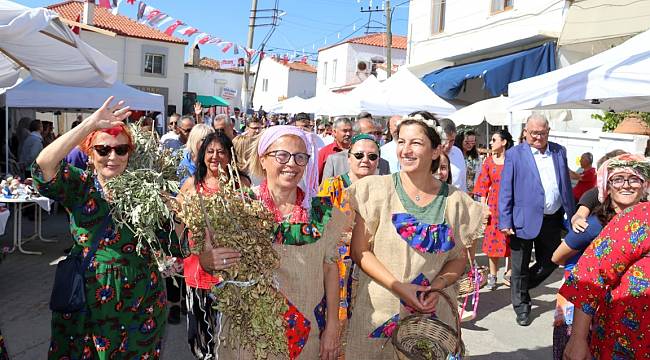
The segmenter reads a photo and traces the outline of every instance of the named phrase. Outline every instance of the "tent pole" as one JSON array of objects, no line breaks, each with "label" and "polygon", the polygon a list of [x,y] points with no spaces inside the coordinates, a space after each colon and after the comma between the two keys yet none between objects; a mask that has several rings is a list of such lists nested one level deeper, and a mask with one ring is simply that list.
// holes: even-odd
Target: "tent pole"
[{"label": "tent pole", "polygon": [[9,175],[9,154],[10,150],[9,145],[9,113],[8,106],[6,103],[5,108],[5,152],[6,170],[5,177]]}]

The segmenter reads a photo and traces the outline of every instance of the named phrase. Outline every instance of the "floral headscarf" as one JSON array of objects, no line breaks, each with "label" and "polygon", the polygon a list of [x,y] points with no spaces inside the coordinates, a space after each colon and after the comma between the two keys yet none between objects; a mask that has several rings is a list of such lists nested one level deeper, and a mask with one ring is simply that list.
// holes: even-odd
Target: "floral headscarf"
[{"label": "floral headscarf", "polygon": [[646,158],[640,155],[632,154],[622,154],[605,161],[598,170],[597,173],[598,200],[602,203],[604,202],[607,196],[607,185],[611,177],[618,174],[631,174],[639,177],[644,180],[643,189],[647,193],[650,185],[648,181],[650,178],[650,161]]}]

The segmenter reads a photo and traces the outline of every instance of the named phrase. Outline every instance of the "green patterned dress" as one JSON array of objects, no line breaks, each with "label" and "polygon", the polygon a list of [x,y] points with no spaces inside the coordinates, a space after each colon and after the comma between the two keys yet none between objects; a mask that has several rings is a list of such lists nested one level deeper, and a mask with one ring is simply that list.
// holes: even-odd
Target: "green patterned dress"
[{"label": "green patterned dress", "polygon": [[[70,228],[75,244],[71,252],[87,253],[95,237],[100,237],[99,244],[94,258],[86,272],[86,292],[87,304],[85,309],[76,313],[52,313],[51,342],[47,359],[160,359],[162,337],[166,323],[166,293],[164,280],[145,249],[140,257],[136,252],[136,243],[133,233],[125,227],[115,230],[115,225],[110,221],[104,232],[98,229],[110,211],[108,202],[104,199],[102,190],[95,177],[88,173],[63,162],[56,175],[49,183],[44,181],[42,171],[36,164],[33,170],[33,176],[36,187],[42,195],[58,201],[65,207],[70,216]],[[174,255],[179,257],[180,249],[175,234],[169,231],[160,231],[161,241],[171,242]]]}]

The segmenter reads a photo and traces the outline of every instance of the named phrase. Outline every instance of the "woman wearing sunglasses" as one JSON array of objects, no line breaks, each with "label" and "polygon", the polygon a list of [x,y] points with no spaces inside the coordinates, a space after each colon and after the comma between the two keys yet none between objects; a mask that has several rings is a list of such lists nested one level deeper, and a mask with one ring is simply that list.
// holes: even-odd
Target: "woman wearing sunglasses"
[{"label": "woman wearing sunglasses", "polygon": [[[253,189],[257,197],[274,217],[277,224],[275,231],[274,246],[280,256],[280,268],[276,270],[280,292],[286,297],[288,309],[284,317],[291,320],[286,323],[288,338],[289,351],[293,358],[308,359],[336,360],[338,355],[338,308],[339,304],[336,245],[335,236],[329,242],[322,234],[331,231],[325,227],[330,217],[332,208],[328,198],[316,198],[318,178],[317,167],[317,151],[308,134],[293,126],[278,125],[266,129],[255,143],[257,155],[250,159],[249,169],[253,175],[263,180],[259,187]],[[249,359],[254,357],[249,353],[234,352],[224,345],[219,348],[219,359]],[[320,304],[326,291],[326,306]],[[304,177],[305,187],[298,187]]]},{"label": "woman wearing sunglasses", "polygon": [[[577,283],[575,279],[590,278],[585,271],[600,275],[604,273],[594,271],[591,266],[599,262],[598,255],[582,255],[583,251],[600,235],[602,230],[614,217],[639,203],[646,194],[650,172],[650,162],[640,155],[624,154],[610,159],[603,163],[597,171],[598,197],[600,203],[586,220],[588,226],[584,232],[575,232],[572,228],[553,254],[552,261],[559,265],[564,265],[566,284],[576,286],[565,286],[557,297],[554,326],[553,343],[554,359],[562,359],[567,342],[573,338],[572,331],[573,315],[578,309],[574,304],[586,304],[585,297],[594,294],[594,290],[584,287],[587,283]],[[614,344],[601,343],[604,330],[611,334],[607,337],[615,338],[627,331],[626,324],[619,315],[628,312],[608,313],[615,306],[606,306],[598,310],[598,324],[608,324],[606,328],[598,329],[599,337],[595,345],[592,339],[592,349],[597,349],[598,358],[631,358],[635,357],[622,352],[604,353],[605,349],[622,349]],[[600,244],[600,251],[608,257],[616,257],[618,252],[625,247],[624,236],[612,236],[615,243],[610,244],[605,238]],[[567,350],[570,360],[574,358],[577,349],[587,341],[586,333],[582,333]],[[637,291],[624,286],[617,286],[613,293],[626,297],[629,291]],[[644,312],[640,306],[634,313],[639,315]],[[630,338],[636,337],[634,331],[625,334]],[[575,297],[574,291],[585,290]],[[621,229],[612,229],[612,235]],[[648,329],[647,324],[639,329]],[[637,332],[639,336],[646,331]],[[642,349],[647,350],[648,343]],[[565,296],[573,296],[568,300]],[[625,306],[632,306],[626,302]],[[588,309],[583,306],[582,310]]]},{"label": "woman wearing sunglasses", "polygon": [[[355,182],[369,175],[375,174],[380,159],[380,148],[375,137],[369,134],[359,134],[352,137],[351,142],[351,147],[347,154],[350,171],[338,176],[325,179],[321,185],[318,196],[323,197],[329,197],[333,206],[351,216],[348,204],[345,200],[345,189]],[[352,280],[350,276],[352,268],[352,263],[349,250],[351,231],[351,227],[343,233],[337,247],[339,256],[337,263],[339,280],[339,296],[340,300],[339,311],[339,318],[342,322],[350,317],[349,307],[352,297]]]},{"label": "woman wearing sunglasses", "polygon": [[[159,270],[144,250],[138,256],[134,236],[128,227],[121,227],[117,230],[109,215],[111,194],[103,192],[106,182],[124,172],[134,147],[133,138],[128,128],[122,121],[132,114],[122,101],[111,107],[112,96],[102,106],[79,125],[58,138],[38,155],[33,171],[34,183],[41,194],[60,202],[70,214],[70,227],[75,243],[70,253],[87,255],[94,252],[94,259],[85,271],[86,306],[81,311],[72,313],[52,312],[52,333],[48,359],[73,359],[90,358],[97,359],[158,357],[161,350],[161,342],[166,322],[166,301],[165,286]],[[77,145],[89,156],[90,168],[85,172],[62,161],[66,155]],[[174,255],[180,257],[180,249],[176,249],[177,242],[162,239],[175,251]],[[160,233],[169,234],[169,229]]]},{"label": "woman wearing sunglasses", "polygon": [[437,130],[443,131],[435,122],[418,115],[402,119],[397,129],[397,154],[400,164],[400,172],[384,176],[368,176],[352,184],[347,190],[351,207],[355,212],[355,223],[352,231],[351,248],[352,259],[360,268],[358,289],[347,336],[346,359],[394,359],[396,351],[389,340],[399,319],[415,312],[429,314],[435,312],[437,317],[448,324],[454,324],[453,311],[443,302],[439,302],[438,294],[429,291],[433,289],[442,290],[455,300],[457,291],[453,285],[464,271],[466,263],[466,246],[482,236],[482,207],[463,192],[437,179],[434,175],[438,167],[441,141]]}]

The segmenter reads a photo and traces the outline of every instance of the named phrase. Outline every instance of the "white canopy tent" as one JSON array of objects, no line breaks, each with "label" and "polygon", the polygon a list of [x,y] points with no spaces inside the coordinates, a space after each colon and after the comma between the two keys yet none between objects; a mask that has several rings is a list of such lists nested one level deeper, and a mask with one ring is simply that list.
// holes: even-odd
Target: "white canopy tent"
[{"label": "white canopy tent", "polygon": [[318,96],[307,99],[304,105],[310,110],[306,112],[322,115],[337,116],[349,115],[348,116],[356,115],[365,110],[362,105],[363,99],[377,96],[377,92],[379,88],[380,84],[376,77],[370,76],[352,90],[346,93],[341,93],[327,92]]},{"label": "white canopy tent", "polygon": [[289,98],[272,105],[265,110],[272,113],[282,113],[293,114],[301,112],[310,112],[309,106],[306,102],[306,100],[297,96]]},{"label": "white canopy tent", "polygon": [[401,67],[395,74],[380,84],[378,90],[371,96],[364,97],[361,102],[361,108],[375,115],[383,116],[400,115],[406,115],[414,111],[425,110],[439,115],[446,116],[456,111],[455,107],[435,94],[430,88],[405,67]]},{"label": "white canopy tent", "polygon": [[117,77],[117,63],[84,42],[63,23],[56,12],[42,8],[30,8],[5,0],[1,0],[0,5],[0,87],[6,87],[13,86],[18,79],[22,68],[30,72],[32,77],[46,82],[69,86],[96,87],[109,86],[115,82]]},{"label": "white canopy tent", "polygon": [[36,80],[32,78],[28,78],[11,88],[0,90],[0,105],[7,107],[23,107],[45,109],[60,109],[64,108],[75,109],[95,109],[100,107],[108,97],[112,95],[119,100],[123,99],[133,110],[146,110],[164,112],[164,99],[162,95],[141,91],[117,81],[110,87],[87,88],[56,85]]},{"label": "white canopy tent", "polygon": [[482,123],[484,120],[491,125],[496,126],[502,126],[509,125],[509,115],[508,108],[510,104],[510,100],[504,96],[500,96],[498,97],[492,98],[476,102],[461,109],[449,115],[449,117],[457,125],[476,126]]},{"label": "white canopy tent", "polygon": [[[148,93],[136,89],[117,81],[110,87],[88,88],[55,85],[36,80],[30,77],[10,88],[0,90],[0,106],[5,106],[5,119],[9,119],[9,108],[64,109],[95,109],[100,107],[109,96],[114,96],[118,100],[125,100],[127,105],[136,110],[147,110],[164,112],[164,99],[162,95]],[[9,121],[5,121],[5,127],[5,143],[9,145]],[[6,151],[6,171],[9,172],[9,151]]]},{"label": "white canopy tent", "polygon": [[564,68],[542,75],[509,84],[510,110],[539,109],[596,109],[620,111],[625,110],[650,111],[650,31],[646,31],[611,49]]}]

